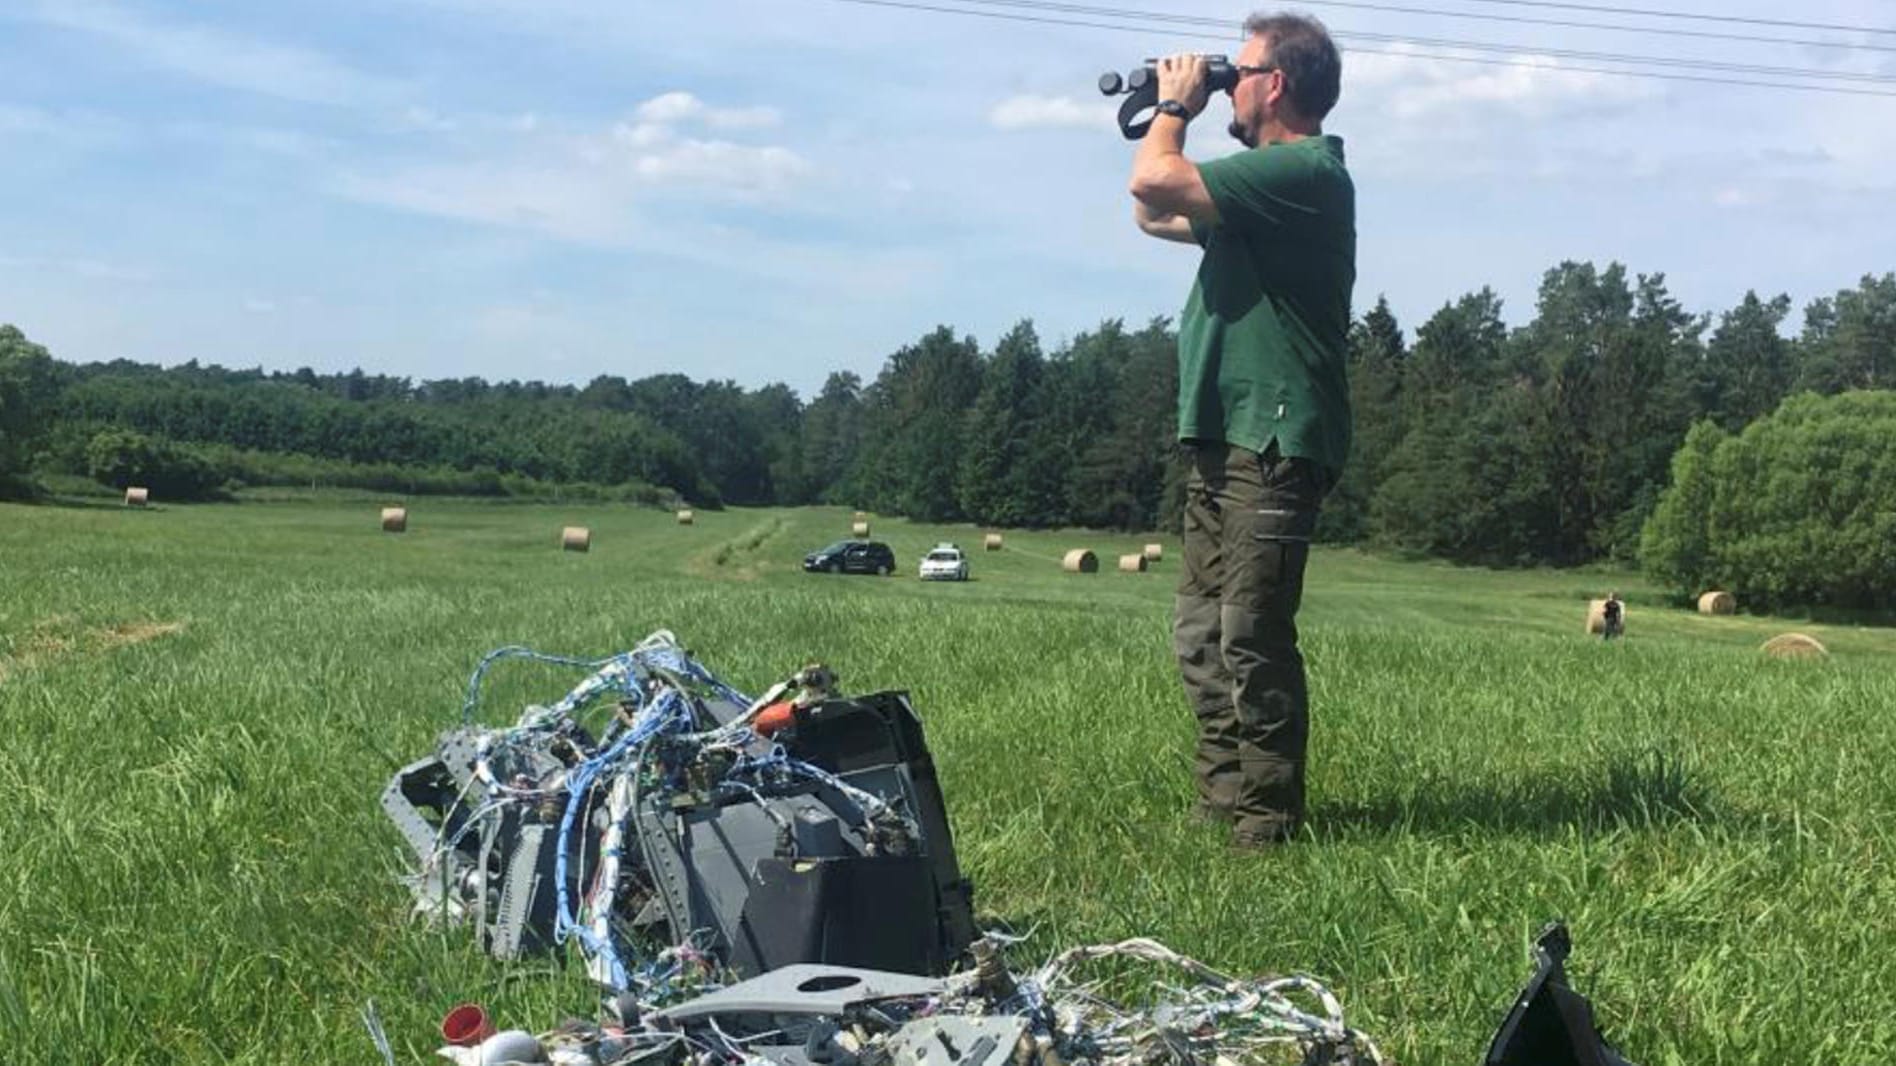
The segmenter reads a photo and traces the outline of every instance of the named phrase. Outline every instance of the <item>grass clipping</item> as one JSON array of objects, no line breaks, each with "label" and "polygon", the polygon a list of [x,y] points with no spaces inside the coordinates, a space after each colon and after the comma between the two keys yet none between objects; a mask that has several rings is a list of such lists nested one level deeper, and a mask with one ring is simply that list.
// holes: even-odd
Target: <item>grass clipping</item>
[{"label": "grass clipping", "polygon": [[78,629],[72,616],[57,616],[39,621],[8,651],[0,652],[0,684],[14,676],[32,671],[68,656],[103,652],[148,642],[182,632],[187,627],[184,621],[153,622],[149,621],[117,623]]}]

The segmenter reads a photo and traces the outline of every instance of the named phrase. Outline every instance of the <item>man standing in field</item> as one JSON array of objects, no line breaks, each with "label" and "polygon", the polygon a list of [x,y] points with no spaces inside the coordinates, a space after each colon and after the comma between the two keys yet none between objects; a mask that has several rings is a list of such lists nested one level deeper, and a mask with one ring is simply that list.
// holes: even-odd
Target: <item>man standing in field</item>
[{"label": "man standing in field", "polygon": [[1322,134],[1321,123],[1340,94],[1340,56],[1322,24],[1309,17],[1252,15],[1236,65],[1231,132],[1246,150],[1199,166],[1181,154],[1188,124],[1208,103],[1204,59],[1184,54],[1158,63],[1159,111],[1135,155],[1130,186],[1139,228],[1152,236],[1200,245],[1204,253],[1180,323],[1179,437],[1191,466],[1184,519],[1183,572],[1177,592],[1174,636],[1182,678],[1200,726],[1196,761],[1201,815],[1231,822],[1236,846],[1259,849],[1293,838],[1303,820],[1308,719],[1306,678],[1295,626],[1309,546],[1321,501],[1340,475],[1351,440],[1345,358],[1355,266],[1354,191],[1339,138]]}]

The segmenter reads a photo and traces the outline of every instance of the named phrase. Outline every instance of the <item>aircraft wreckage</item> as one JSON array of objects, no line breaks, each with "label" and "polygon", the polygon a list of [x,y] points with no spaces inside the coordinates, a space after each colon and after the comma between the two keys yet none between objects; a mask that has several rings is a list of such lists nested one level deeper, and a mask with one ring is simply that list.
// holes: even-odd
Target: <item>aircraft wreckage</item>
[{"label": "aircraft wreckage", "polygon": [[[1069,949],[1036,970],[1015,972],[1004,955],[1010,938],[976,931],[970,883],[959,872],[944,802],[918,716],[904,692],[845,697],[826,668],[811,665],[751,700],[714,676],[663,630],[622,654],[591,662],[504,647],[484,657],[471,678],[460,725],[442,734],[434,754],[400,769],[381,799],[413,858],[409,883],[422,919],[466,926],[493,957],[519,960],[576,945],[601,993],[599,1019],[541,1032],[497,1029],[478,1006],[464,1004],[443,1020],[441,1056],[469,1066],[515,1062],[599,1066],[1135,1066],[1355,1066],[1386,1061],[1369,1036],[1346,1025],[1338,997],[1311,977],[1236,979],[1148,939]],[[1627,1066],[1597,1035],[1587,1002],[1566,984],[1567,932],[1554,924],[1537,941],[1535,973],[1504,1019],[1484,1059],[1487,1066]],[[590,676],[555,703],[527,707],[510,727],[476,725],[481,680],[495,663],[517,658],[585,668]],[[1090,962],[1111,959],[1152,968],[1152,984],[1134,1000],[1116,1000],[1082,973]],[[364,1019],[387,1062],[395,1059],[373,1010]]]}]

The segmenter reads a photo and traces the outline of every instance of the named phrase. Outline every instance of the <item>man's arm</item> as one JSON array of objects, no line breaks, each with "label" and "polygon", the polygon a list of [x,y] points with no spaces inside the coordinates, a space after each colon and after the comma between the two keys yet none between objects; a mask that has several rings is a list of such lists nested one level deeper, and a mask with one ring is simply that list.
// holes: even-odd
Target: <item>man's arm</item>
[{"label": "man's arm", "polygon": [[[1216,225],[1220,221],[1218,209],[1205,186],[1197,166],[1182,154],[1188,118],[1162,113],[1155,115],[1146,136],[1140,141],[1134,157],[1130,185],[1131,195],[1155,218],[1183,216],[1189,236],[1189,222]],[[1161,60],[1158,68],[1160,100],[1178,100],[1194,118],[1207,104],[1204,60],[1197,56],[1177,56]],[[1141,216],[1140,228],[1152,233]]]},{"label": "man's arm", "polygon": [[1196,244],[1197,240],[1193,232],[1191,220],[1183,215],[1160,215],[1143,202],[1135,200],[1134,209],[1134,219],[1141,231],[1151,236],[1176,242]]}]

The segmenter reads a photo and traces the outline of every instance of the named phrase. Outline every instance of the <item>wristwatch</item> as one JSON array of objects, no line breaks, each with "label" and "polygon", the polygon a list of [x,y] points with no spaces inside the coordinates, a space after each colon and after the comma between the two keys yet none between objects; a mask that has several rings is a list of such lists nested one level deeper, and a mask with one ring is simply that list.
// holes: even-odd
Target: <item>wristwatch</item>
[{"label": "wristwatch", "polygon": [[1185,121],[1190,121],[1191,114],[1184,104],[1175,99],[1166,99],[1158,102],[1155,106],[1156,112],[1173,116]]}]

